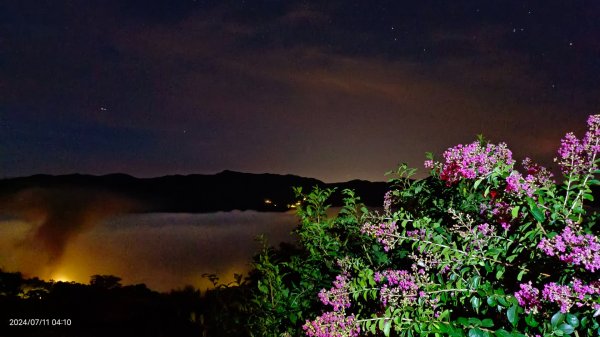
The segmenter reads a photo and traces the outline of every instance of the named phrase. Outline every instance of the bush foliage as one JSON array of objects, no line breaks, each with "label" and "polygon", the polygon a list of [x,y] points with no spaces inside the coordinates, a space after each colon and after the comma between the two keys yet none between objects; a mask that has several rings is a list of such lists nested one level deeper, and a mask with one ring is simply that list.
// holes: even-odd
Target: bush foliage
[{"label": "bush foliage", "polygon": [[593,199],[591,187],[600,183],[594,176],[599,173],[597,153],[600,148],[600,114],[588,118],[588,130],[582,140],[570,132],[562,139],[556,162],[563,176],[562,181],[556,182],[551,172],[527,158],[518,166],[506,144],[493,144],[480,137],[477,141],[448,149],[439,160],[429,154],[424,166],[430,170],[430,178],[412,181],[415,170],[403,165],[393,173],[392,189],[385,195],[383,208],[376,210],[366,209],[352,191],[344,190],[345,205],[336,216],[329,211],[327,201],[334,190],[315,189],[306,194],[298,188],[295,193],[302,202],[298,212],[301,222],[296,231],[298,247],[265,248],[256,258],[249,304],[244,310],[248,314],[247,333],[256,336],[445,336],[600,336],[600,243],[597,225],[597,210],[588,205]]}]

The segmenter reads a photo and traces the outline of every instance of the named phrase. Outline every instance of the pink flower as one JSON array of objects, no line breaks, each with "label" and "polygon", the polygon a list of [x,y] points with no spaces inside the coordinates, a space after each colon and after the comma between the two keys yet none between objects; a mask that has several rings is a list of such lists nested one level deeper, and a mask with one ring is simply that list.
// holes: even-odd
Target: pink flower
[{"label": "pink flower", "polygon": [[356,337],[360,334],[360,327],[354,315],[346,316],[342,313],[338,312],[327,312],[318,317],[313,321],[307,321],[303,326],[306,335],[310,337],[337,337],[341,336]]},{"label": "pink flower", "polygon": [[336,275],[336,279],[333,283],[334,287],[329,290],[322,289],[319,293],[319,298],[323,304],[333,306],[333,311],[339,311],[345,308],[349,308],[351,304],[348,292],[349,292],[348,275],[346,274],[341,274],[337,276]]},{"label": "pink flower", "polygon": [[378,224],[365,223],[361,229],[361,233],[369,235],[375,237],[383,246],[386,252],[393,248],[395,244],[396,240],[395,236],[397,232],[398,227],[395,220],[391,222],[385,222]]},{"label": "pink flower", "polygon": [[[447,182],[448,187],[461,179],[476,179],[479,177],[484,177],[492,173],[493,169],[499,165],[506,165],[511,166],[515,163],[512,157],[512,153],[503,142],[497,145],[488,144],[484,147],[480,142],[472,142],[474,143],[464,145],[460,144],[445,151],[443,155],[445,162],[442,166],[440,172],[440,179]],[[426,161],[426,167],[434,167],[435,165],[432,161]]]},{"label": "pink flower", "polygon": [[587,270],[594,272],[600,269],[600,243],[597,237],[591,234],[581,235],[576,234],[568,225],[562,233],[550,239],[545,238],[541,240],[537,247],[550,256],[557,256],[561,261],[577,265],[582,265]]},{"label": "pink flower", "polygon": [[384,212],[387,214],[391,212],[392,201],[393,194],[392,196],[392,191],[387,191],[384,196]]},{"label": "pink flower", "polygon": [[416,302],[419,289],[414,276],[405,270],[387,270],[382,272],[376,272],[374,276],[374,280],[379,283],[384,283],[380,290],[380,300],[383,305],[403,303],[406,304]]},{"label": "pink flower", "polygon": [[520,306],[524,308],[526,313],[537,313],[540,307],[539,294],[539,290],[533,287],[532,287],[531,281],[524,284],[520,284],[520,290],[514,294]]},{"label": "pink flower", "polygon": [[566,134],[561,141],[561,145],[558,152],[559,157],[555,159],[558,163],[564,175],[574,174],[576,175],[587,174],[598,168],[593,161],[600,149],[600,115],[593,115],[588,118],[588,129],[583,140],[578,139],[572,132]]},{"label": "pink flower", "polygon": [[545,285],[542,294],[544,300],[551,302],[556,303],[560,305],[560,309],[562,313],[567,313],[573,304],[572,299],[571,300],[572,295],[570,287],[563,285],[559,285],[555,283],[550,283]]}]

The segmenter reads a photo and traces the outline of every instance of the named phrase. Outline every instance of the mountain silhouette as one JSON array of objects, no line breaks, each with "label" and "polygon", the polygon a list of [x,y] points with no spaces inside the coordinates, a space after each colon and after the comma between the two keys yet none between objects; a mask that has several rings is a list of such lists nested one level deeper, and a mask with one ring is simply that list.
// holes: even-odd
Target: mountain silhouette
[{"label": "mountain silhouette", "polygon": [[[340,206],[343,202],[342,189],[353,189],[366,205],[377,207],[382,205],[385,192],[389,189],[389,184],[384,182],[372,182],[359,180],[337,183],[325,183],[320,180],[292,175],[242,173],[227,170],[211,175],[194,174],[190,175],[174,175],[152,178],[138,178],[124,174],[112,174],[99,176],[78,174],[64,175],[35,175],[27,177],[0,179],[0,210],[25,202],[24,191],[43,191],[52,198],[53,192],[60,191],[60,198],[66,199],[63,203],[76,205],[84,195],[110,195],[135,201],[137,212],[179,212],[196,213],[237,210],[274,211],[287,211],[297,202],[292,187],[301,187],[306,194],[314,187],[325,188],[337,188],[330,201],[333,206]],[[69,198],[69,191],[78,191]]]}]

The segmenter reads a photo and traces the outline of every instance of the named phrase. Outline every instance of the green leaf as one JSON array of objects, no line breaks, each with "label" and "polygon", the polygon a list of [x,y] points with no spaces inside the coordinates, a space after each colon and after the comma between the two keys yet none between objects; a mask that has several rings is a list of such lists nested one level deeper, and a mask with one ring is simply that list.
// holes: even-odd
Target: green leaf
[{"label": "green leaf", "polygon": [[565,334],[569,335],[573,333],[574,331],[574,327],[569,324],[564,323],[559,326],[558,327],[559,330],[564,332]]},{"label": "green leaf", "polygon": [[511,211],[512,219],[514,219],[518,217],[520,206],[516,206],[514,207],[513,207]]},{"label": "green leaf", "polygon": [[477,313],[478,311],[478,310],[481,304],[481,301],[479,297],[475,296],[473,296],[470,301],[473,308]]},{"label": "green leaf", "polygon": [[583,196],[583,198],[590,201],[594,201],[593,195],[591,194],[584,193]]},{"label": "green leaf", "polygon": [[496,276],[496,279],[501,279],[505,271],[505,267],[503,266],[499,266],[495,276]]},{"label": "green leaf", "polygon": [[464,332],[461,330],[454,328],[448,332],[451,337],[462,337],[464,336]]},{"label": "green leaf", "polygon": [[530,314],[525,317],[525,321],[527,325],[533,327],[537,327],[539,324],[535,319],[533,315],[531,314]]},{"label": "green leaf", "polygon": [[480,326],[481,326],[482,322],[480,319],[476,318],[472,318],[474,317],[470,318],[469,317],[468,322],[469,324],[475,326],[475,327]]},{"label": "green leaf", "polygon": [[470,337],[484,337],[485,334],[483,333],[485,332],[480,329],[476,328],[473,328],[469,330],[468,335]]},{"label": "green leaf", "polygon": [[495,335],[498,337],[512,337],[512,334],[509,332],[503,329],[500,329],[495,331]]},{"label": "green leaf", "polygon": [[530,208],[530,211],[534,218],[539,222],[543,222],[545,219],[545,217],[542,211],[533,203],[533,202],[529,204]]},{"label": "green leaf", "polygon": [[485,178],[486,177],[483,177],[479,179],[474,183],[473,189],[476,190],[477,190],[478,187]]},{"label": "green leaf", "polygon": [[473,289],[479,288],[481,277],[477,275],[473,277],[471,284]]},{"label": "green leaf", "polygon": [[559,311],[553,315],[551,319],[551,326],[555,328],[564,321],[565,315],[561,312]]},{"label": "green leaf", "polygon": [[496,300],[493,296],[489,296],[488,298],[487,296],[487,304],[492,307],[497,305],[498,304]]},{"label": "green leaf", "polygon": [[[591,185],[600,185],[600,181],[595,179],[591,179],[593,180],[589,180],[588,183]],[[600,171],[596,171],[596,172],[600,172]]]},{"label": "green leaf", "polygon": [[384,325],[383,332],[386,337],[390,335],[390,331],[392,322],[391,320],[386,320],[386,321]]},{"label": "green leaf", "polygon": [[486,328],[493,327],[494,323],[492,319],[487,318],[481,321],[481,326]]},{"label": "green leaf", "polygon": [[518,306],[516,305],[512,305],[507,311],[507,317],[510,323],[514,326],[515,326],[518,320],[517,310]]},{"label": "green leaf", "polygon": [[266,294],[269,291],[267,286],[263,284],[262,283],[259,279],[258,284],[258,288],[261,292]]},{"label": "green leaf", "polygon": [[575,328],[577,328],[579,325],[579,320],[576,315],[571,314],[567,314],[565,319],[566,323],[570,325]]}]

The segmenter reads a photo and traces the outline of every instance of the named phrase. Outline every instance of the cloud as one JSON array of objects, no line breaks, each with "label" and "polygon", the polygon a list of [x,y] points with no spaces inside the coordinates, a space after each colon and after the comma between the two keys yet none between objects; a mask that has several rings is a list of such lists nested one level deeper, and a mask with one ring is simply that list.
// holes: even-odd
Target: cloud
[{"label": "cloud", "polygon": [[0,201],[3,216],[10,215],[24,220],[25,224],[15,224],[10,222],[5,225],[8,233],[21,233],[25,227],[27,232],[20,239],[3,242],[5,248],[15,247],[14,254],[10,254],[14,259],[23,260],[25,270],[30,269],[39,271],[51,270],[59,264],[68,246],[80,235],[93,228],[98,222],[107,217],[134,210],[140,207],[139,203],[107,192],[87,190],[82,188],[75,187],[71,188],[32,188],[23,190],[12,196]]}]

